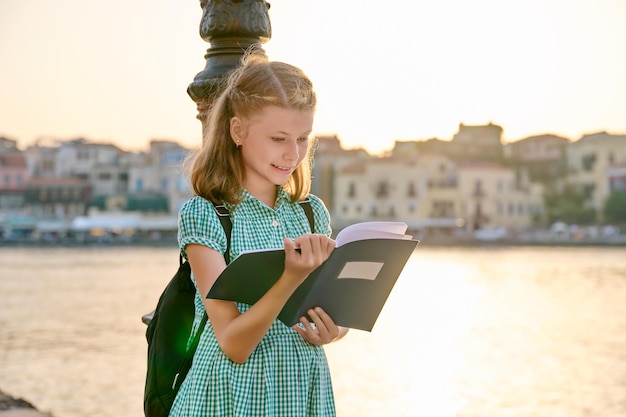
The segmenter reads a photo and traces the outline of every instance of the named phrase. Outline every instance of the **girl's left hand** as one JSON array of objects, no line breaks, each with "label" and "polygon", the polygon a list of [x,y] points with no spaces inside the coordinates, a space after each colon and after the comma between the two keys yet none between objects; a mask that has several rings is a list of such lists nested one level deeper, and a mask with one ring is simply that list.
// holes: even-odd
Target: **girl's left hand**
[{"label": "girl's left hand", "polygon": [[313,327],[307,318],[303,316],[299,319],[304,328],[301,327],[297,324],[292,327],[310,343],[316,345],[322,345],[327,344],[338,338],[340,335],[340,329],[323,309],[318,307],[307,311],[308,316],[312,319],[315,326]]}]

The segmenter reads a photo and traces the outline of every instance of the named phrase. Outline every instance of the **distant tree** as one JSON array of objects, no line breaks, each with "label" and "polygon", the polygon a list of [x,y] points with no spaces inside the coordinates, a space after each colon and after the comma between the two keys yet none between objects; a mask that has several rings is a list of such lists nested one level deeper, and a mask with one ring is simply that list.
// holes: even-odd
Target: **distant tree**
[{"label": "distant tree", "polygon": [[605,217],[608,222],[619,223],[626,223],[626,191],[618,190],[614,190],[606,201],[604,207],[604,213]]},{"label": "distant tree", "polygon": [[585,225],[594,223],[596,219],[596,213],[594,209],[590,208],[584,208],[584,203],[585,199],[582,194],[570,189],[566,189],[563,193],[547,195],[544,198],[546,210],[546,214],[549,224],[551,224],[556,221],[562,221],[569,224],[580,224]]}]

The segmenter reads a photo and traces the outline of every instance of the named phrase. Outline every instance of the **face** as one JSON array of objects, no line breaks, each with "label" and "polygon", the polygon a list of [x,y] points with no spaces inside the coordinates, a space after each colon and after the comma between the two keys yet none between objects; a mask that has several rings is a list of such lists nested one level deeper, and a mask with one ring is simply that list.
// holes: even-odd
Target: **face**
[{"label": "face", "polygon": [[275,198],[276,185],[282,185],[286,183],[292,173],[307,155],[309,136],[312,130],[313,118],[313,112],[288,109],[272,106],[268,106],[261,111],[247,118],[232,117],[231,122],[231,135],[234,141],[239,143],[245,172],[244,185],[249,192],[259,198]]}]

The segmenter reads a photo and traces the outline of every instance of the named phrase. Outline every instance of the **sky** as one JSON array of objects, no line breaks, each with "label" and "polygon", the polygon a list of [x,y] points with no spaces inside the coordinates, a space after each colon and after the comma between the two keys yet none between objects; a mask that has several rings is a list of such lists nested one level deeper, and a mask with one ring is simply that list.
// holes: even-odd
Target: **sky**
[{"label": "sky", "polygon": [[[577,141],[582,135],[602,131],[626,135],[626,1],[622,0],[384,0],[270,0],[271,39],[263,46],[270,59],[284,61],[301,67],[312,79],[319,99],[314,128],[315,135],[337,135],[345,148],[362,147],[375,154],[392,148],[396,140],[451,139],[462,123],[467,125],[496,124],[502,127],[504,143],[550,132]],[[145,150],[152,139],[174,140],[188,147],[198,146],[202,137],[195,104],[185,91],[195,76],[205,68],[204,54],[210,45],[198,36],[202,11],[198,0],[0,0],[0,135],[17,141],[21,149],[44,137],[66,140],[82,137],[95,142],[113,143],[125,150]]]}]

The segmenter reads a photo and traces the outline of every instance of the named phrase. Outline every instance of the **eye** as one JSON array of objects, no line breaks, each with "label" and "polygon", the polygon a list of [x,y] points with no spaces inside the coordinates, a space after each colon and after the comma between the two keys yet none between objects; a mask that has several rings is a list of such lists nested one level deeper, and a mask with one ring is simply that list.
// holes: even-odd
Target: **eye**
[{"label": "eye", "polygon": [[303,143],[308,141],[308,136],[298,137],[298,142],[299,142]]},{"label": "eye", "polygon": [[272,137],[272,140],[275,142],[282,142],[286,139],[283,137]]}]

